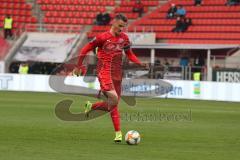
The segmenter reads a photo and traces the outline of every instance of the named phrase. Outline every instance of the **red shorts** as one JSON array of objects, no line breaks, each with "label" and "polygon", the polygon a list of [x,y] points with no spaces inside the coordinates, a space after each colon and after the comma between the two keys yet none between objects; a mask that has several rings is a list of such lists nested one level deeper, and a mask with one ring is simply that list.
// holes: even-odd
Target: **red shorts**
[{"label": "red shorts", "polygon": [[[102,70],[102,71],[98,73],[98,79],[100,84],[101,90],[101,91],[105,91],[116,90],[116,86],[120,85],[121,87],[121,82],[122,78],[121,76],[117,76],[113,73],[112,75],[111,72],[104,70]],[[119,88],[118,86],[117,88]]]},{"label": "red shorts", "polygon": [[100,83],[100,87],[102,91],[107,91],[114,90],[114,85],[112,80],[110,79],[112,78],[102,77],[98,77],[99,83]]},{"label": "red shorts", "polygon": [[101,91],[106,91],[115,90],[120,96],[121,92],[121,80],[114,80],[110,79],[106,80],[103,78],[98,78],[100,85]]},{"label": "red shorts", "polygon": [[111,83],[112,84],[108,84],[100,83],[101,91],[108,91],[115,90],[114,87],[115,86]]}]

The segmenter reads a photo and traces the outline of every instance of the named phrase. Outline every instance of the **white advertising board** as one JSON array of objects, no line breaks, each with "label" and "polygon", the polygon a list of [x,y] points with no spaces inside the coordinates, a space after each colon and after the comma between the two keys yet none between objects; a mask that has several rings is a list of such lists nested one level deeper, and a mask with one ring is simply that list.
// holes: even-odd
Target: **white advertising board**
[{"label": "white advertising board", "polygon": [[0,61],[0,73],[4,73],[5,71],[5,62],[4,61]]},{"label": "white advertising board", "polygon": [[[161,95],[154,94],[153,98],[154,97],[170,98],[183,99],[210,100],[223,101],[227,101],[240,102],[240,83],[213,82],[184,81],[178,80],[161,80],[167,82],[172,86],[171,90],[169,93]],[[0,90],[15,91],[22,91],[45,92],[57,92],[51,88],[49,84],[49,76],[43,75],[29,75],[7,74],[0,74]],[[157,82],[153,84],[147,84],[148,80],[144,80],[142,86],[138,79],[138,84],[134,85],[135,80],[131,80],[131,84],[124,83],[123,89],[122,91],[123,95],[127,95],[127,93],[132,91],[134,87],[135,94],[131,94],[138,96],[137,92],[146,92],[150,93],[150,89],[152,94],[154,92],[160,93],[159,89],[156,90],[157,86],[159,86],[163,83],[159,81],[159,85]],[[62,87],[64,85],[72,86],[77,88],[77,86],[81,86],[86,88],[98,90],[99,88],[99,83],[97,80],[89,82],[85,82],[82,77],[70,77],[70,76],[64,79],[64,84],[59,84],[59,87]],[[78,93],[82,93],[80,89]]]},{"label": "white advertising board", "polygon": [[68,54],[76,42],[78,37],[79,36],[74,34],[44,33],[29,33],[27,38],[26,40],[14,57],[15,60],[20,61],[30,61],[51,62],[55,62],[57,63],[62,62],[66,59]]},{"label": "white advertising board", "polygon": [[154,33],[128,33],[129,38],[131,42],[135,45],[140,45],[155,44],[156,42],[156,34]]}]

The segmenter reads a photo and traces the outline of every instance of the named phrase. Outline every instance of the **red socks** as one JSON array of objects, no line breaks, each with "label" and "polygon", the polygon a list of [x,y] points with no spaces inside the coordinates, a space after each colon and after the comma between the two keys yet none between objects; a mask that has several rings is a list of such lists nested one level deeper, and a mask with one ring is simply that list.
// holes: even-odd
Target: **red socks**
[{"label": "red socks", "polygon": [[116,131],[120,131],[120,116],[118,111],[118,107],[116,105],[111,112],[110,111],[111,116],[115,131],[118,132]]},{"label": "red socks", "polygon": [[[118,111],[118,107],[116,106],[114,106],[112,110],[111,112],[110,110],[110,113],[114,127],[115,131],[120,131],[120,116]],[[109,105],[105,102],[97,102],[92,105],[92,110],[98,110],[109,111],[108,106]]]}]

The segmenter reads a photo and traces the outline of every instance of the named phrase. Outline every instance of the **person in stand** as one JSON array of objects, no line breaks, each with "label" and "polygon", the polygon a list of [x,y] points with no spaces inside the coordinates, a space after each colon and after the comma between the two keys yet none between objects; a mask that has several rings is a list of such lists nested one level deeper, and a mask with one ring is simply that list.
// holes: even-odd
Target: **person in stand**
[{"label": "person in stand", "polygon": [[182,31],[180,32],[186,32],[188,29],[191,24],[192,26],[192,22],[191,18],[184,18],[183,23],[181,29],[182,27]]},{"label": "person in stand", "polygon": [[13,36],[12,32],[13,26],[13,18],[9,15],[7,15],[4,19],[3,25],[4,27],[4,38],[7,39],[8,37],[12,38]]},{"label": "person in stand", "polygon": [[185,8],[181,5],[180,5],[177,7],[176,16],[185,17],[187,12],[186,12]]},{"label": "person in stand", "polygon": [[240,4],[240,0],[227,0],[226,5],[230,6],[239,5]]},{"label": "person in stand", "polygon": [[202,4],[202,0],[194,0],[194,5],[196,6],[200,6]]},{"label": "person in stand", "polygon": [[96,19],[96,25],[103,25],[104,24],[103,19],[103,14],[101,12],[97,14]]},{"label": "person in stand", "polygon": [[184,22],[183,17],[182,19],[179,15],[176,20],[176,24],[174,28],[173,27],[172,32],[182,32],[183,30]]},{"label": "person in stand", "polygon": [[28,63],[21,63],[19,66],[18,73],[21,74],[28,74],[29,70],[29,66]]},{"label": "person in stand", "polygon": [[111,20],[110,14],[109,13],[105,13],[105,15],[104,13],[102,17],[103,25],[109,25],[109,24]]},{"label": "person in stand", "polygon": [[144,11],[144,7],[142,3],[141,4],[141,0],[136,0],[136,1],[134,5],[132,10],[134,13],[138,13],[140,18],[141,16],[142,18],[142,15]]},{"label": "person in stand", "polygon": [[167,18],[170,19],[174,18],[176,13],[177,9],[176,5],[172,3],[170,8],[169,9],[167,13]]}]

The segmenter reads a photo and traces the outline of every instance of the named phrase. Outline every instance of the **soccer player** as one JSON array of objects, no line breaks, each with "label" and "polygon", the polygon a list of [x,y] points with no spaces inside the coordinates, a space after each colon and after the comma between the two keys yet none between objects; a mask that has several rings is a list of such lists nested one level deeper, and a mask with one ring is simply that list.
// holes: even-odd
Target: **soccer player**
[{"label": "soccer player", "polygon": [[127,19],[123,14],[119,14],[114,17],[110,30],[99,35],[94,38],[93,40],[83,47],[80,53],[77,67],[73,70],[74,74],[79,74],[81,71],[83,61],[88,52],[98,47],[97,58],[98,58],[97,69],[97,76],[100,83],[101,91],[106,97],[106,100],[101,102],[97,102],[93,104],[88,101],[85,105],[85,112],[86,114],[93,110],[102,110],[110,112],[115,131],[115,137],[114,142],[122,142],[122,135],[120,127],[120,116],[118,110],[118,104],[121,94],[122,72],[122,61],[123,51],[124,51],[129,60],[143,67],[147,67],[146,65],[141,63],[132,51],[130,47],[130,42],[128,36],[122,32],[127,25]]}]

